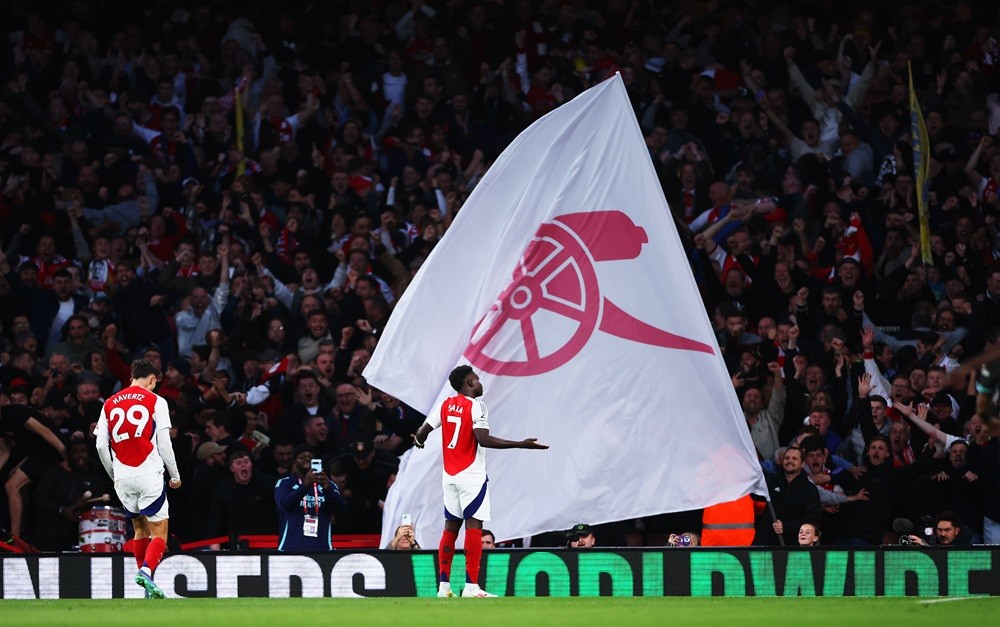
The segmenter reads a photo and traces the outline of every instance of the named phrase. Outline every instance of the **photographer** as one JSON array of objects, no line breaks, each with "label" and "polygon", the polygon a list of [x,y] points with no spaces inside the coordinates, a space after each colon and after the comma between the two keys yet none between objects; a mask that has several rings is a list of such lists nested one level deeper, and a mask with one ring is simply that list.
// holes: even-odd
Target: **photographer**
[{"label": "photographer", "polygon": [[667,542],[668,546],[675,547],[681,547],[700,546],[700,535],[695,532],[685,532],[681,534],[670,534]]},{"label": "photographer", "polygon": [[941,513],[936,517],[933,532],[928,537],[912,534],[905,535],[900,539],[900,543],[921,546],[934,546],[963,547],[971,545],[968,535],[961,535],[961,521],[959,515],[949,510]]}]

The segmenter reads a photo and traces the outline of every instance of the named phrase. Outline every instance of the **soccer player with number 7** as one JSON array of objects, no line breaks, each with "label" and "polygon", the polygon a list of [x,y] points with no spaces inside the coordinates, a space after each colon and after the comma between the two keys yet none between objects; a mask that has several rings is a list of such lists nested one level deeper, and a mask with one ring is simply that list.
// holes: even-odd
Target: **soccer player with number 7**
[{"label": "soccer player with number 7", "polygon": [[466,528],[465,541],[466,581],[462,597],[496,597],[481,589],[478,582],[482,552],[482,529],[484,521],[489,521],[491,516],[485,458],[482,448],[498,448],[545,449],[550,448],[533,438],[516,441],[507,440],[490,435],[486,405],[478,399],[483,393],[483,386],[477,375],[469,365],[461,365],[449,374],[449,383],[458,394],[445,400],[438,415],[432,414],[413,436],[415,445],[422,449],[429,433],[438,427],[442,427],[443,459],[443,479],[445,526],[439,546],[439,597],[454,597],[450,584],[451,568],[458,532],[464,522]]},{"label": "soccer player with number 7", "polygon": [[114,483],[115,490],[133,524],[136,536],[124,546],[126,550],[131,549],[139,569],[134,581],[146,590],[146,598],[165,598],[164,592],[153,582],[153,573],[165,554],[168,531],[168,505],[163,477],[164,467],[170,475],[169,487],[179,489],[181,482],[170,439],[171,422],[166,400],[153,392],[162,377],[160,370],[148,360],[137,360],[132,363],[130,386],[113,395],[105,402],[95,430],[96,445],[101,461]]}]

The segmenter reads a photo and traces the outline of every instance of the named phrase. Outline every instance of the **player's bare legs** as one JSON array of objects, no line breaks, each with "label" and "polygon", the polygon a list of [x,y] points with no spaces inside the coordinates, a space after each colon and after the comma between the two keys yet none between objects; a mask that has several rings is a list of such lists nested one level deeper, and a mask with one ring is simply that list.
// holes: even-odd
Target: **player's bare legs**
[{"label": "player's bare legs", "polygon": [[30,477],[19,468],[15,468],[11,473],[5,485],[5,488],[8,500],[11,523],[10,533],[15,538],[19,538],[23,514],[23,500],[22,491],[30,482]]},{"label": "player's bare legs", "polygon": [[165,519],[160,521],[150,521],[146,520],[150,538],[158,538],[166,542],[168,535],[168,527],[169,519]]}]

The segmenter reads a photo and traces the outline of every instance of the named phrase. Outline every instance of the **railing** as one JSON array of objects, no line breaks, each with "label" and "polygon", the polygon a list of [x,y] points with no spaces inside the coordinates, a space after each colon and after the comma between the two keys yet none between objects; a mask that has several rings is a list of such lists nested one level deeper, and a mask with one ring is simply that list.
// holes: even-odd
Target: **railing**
[{"label": "railing", "polygon": [[[331,538],[334,549],[379,549],[380,534],[334,534]],[[278,535],[241,535],[235,537],[236,544],[245,546],[249,549],[276,549],[278,545]],[[182,550],[189,551],[201,549],[215,544],[222,545],[232,544],[234,538],[224,536],[180,544]]]},{"label": "railing", "polygon": [[[240,546],[248,549],[259,550],[276,549],[278,545],[278,535],[235,535],[233,536],[222,536],[179,544],[182,551],[197,551],[214,545],[229,546]],[[379,534],[334,534],[331,538],[334,549],[378,549],[381,538]],[[27,553],[36,553],[40,551],[23,540],[13,539],[9,541],[0,541],[0,553],[6,552],[22,554]]]}]

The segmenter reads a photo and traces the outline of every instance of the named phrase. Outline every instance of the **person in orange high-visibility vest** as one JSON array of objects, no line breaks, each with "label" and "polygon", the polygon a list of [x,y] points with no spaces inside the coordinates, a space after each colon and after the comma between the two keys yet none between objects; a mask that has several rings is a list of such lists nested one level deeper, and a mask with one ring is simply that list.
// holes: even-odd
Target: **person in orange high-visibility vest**
[{"label": "person in orange high-visibility vest", "polygon": [[754,538],[755,503],[749,494],[738,499],[710,506],[704,509],[701,546],[750,546]]}]

